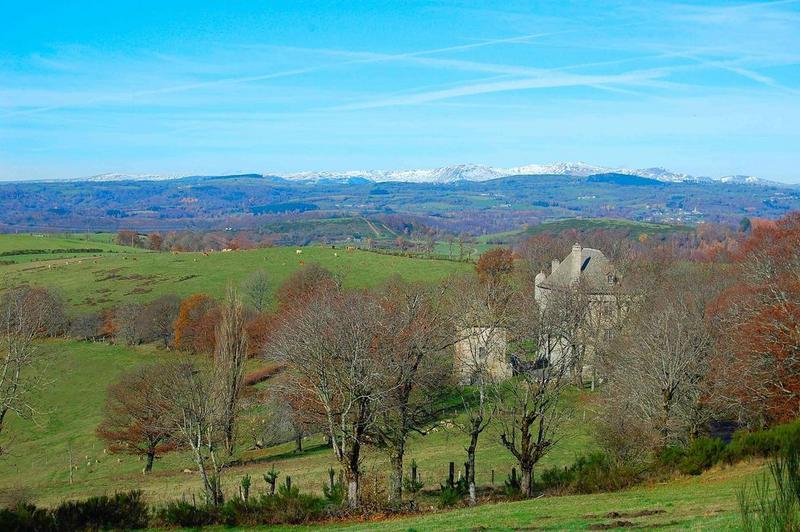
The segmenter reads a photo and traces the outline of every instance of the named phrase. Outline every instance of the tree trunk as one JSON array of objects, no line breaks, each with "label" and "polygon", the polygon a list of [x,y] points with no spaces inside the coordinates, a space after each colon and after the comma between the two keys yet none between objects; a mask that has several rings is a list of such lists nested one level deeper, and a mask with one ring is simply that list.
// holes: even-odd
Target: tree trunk
[{"label": "tree trunk", "polygon": [[348,469],[345,475],[348,486],[347,498],[349,507],[354,509],[359,506],[358,496],[359,488],[359,474],[356,470],[355,472]]},{"label": "tree trunk", "polygon": [[302,453],[303,451],[302,441],[303,439],[303,432],[297,432],[295,436],[295,453]]},{"label": "tree trunk", "polygon": [[470,444],[467,450],[468,456],[468,462],[469,474],[467,479],[469,490],[469,500],[470,504],[475,504],[476,502],[475,468],[475,455],[479,436],[479,432],[473,431],[471,434]]},{"label": "tree trunk", "polygon": [[391,457],[392,473],[390,498],[390,502],[398,503],[402,502],[403,471],[404,457],[404,449],[396,450]]},{"label": "tree trunk", "polygon": [[672,394],[668,391],[664,391],[662,394],[662,402],[663,418],[661,430],[662,440],[662,448],[667,448],[669,441],[669,424],[671,416],[671,406]]},{"label": "tree trunk", "polygon": [[526,465],[520,464],[521,473],[522,473],[521,481],[520,485],[522,493],[526,498],[532,497],[533,493],[533,470],[532,465]]},{"label": "tree trunk", "polygon": [[233,413],[226,413],[224,432],[224,444],[226,452],[229,456],[233,456],[235,449],[235,417]]},{"label": "tree trunk", "polygon": [[152,470],[155,454],[155,449],[153,448],[149,448],[146,457],[146,465],[143,472],[148,473],[152,471]]}]

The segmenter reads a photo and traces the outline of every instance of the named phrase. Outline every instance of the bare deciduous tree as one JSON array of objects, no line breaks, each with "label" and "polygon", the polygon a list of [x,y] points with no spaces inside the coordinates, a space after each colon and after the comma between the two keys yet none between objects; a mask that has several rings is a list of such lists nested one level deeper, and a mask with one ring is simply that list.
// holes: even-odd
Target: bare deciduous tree
[{"label": "bare deciduous tree", "polygon": [[144,319],[143,306],[137,303],[124,303],[115,308],[113,321],[117,339],[122,341],[128,345],[134,345],[139,344],[142,340],[145,332],[146,324]]},{"label": "bare deciduous tree", "polygon": [[402,500],[404,458],[407,440],[412,432],[425,433],[426,428],[431,426],[436,400],[445,389],[441,384],[448,381],[448,371],[452,366],[447,356],[447,348],[453,345],[455,338],[447,313],[443,307],[441,289],[409,284],[396,280],[389,283],[381,295],[380,302],[384,309],[382,328],[383,332],[379,344],[386,376],[384,401],[375,428],[373,439],[388,451],[392,468],[390,497],[395,503]]},{"label": "bare deciduous tree", "polygon": [[152,470],[154,459],[159,455],[175,448],[175,443],[172,439],[174,427],[165,422],[172,414],[172,405],[167,401],[168,391],[164,388],[172,383],[168,380],[169,366],[162,364],[142,367],[121,377],[119,381],[109,387],[106,401],[105,418],[98,427],[97,434],[110,444],[110,451],[133,454],[146,457],[145,474]]},{"label": "bare deciduous tree", "polygon": [[576,365],[571,358],[576,351],[568,350],[553,359],[549,350],[544,348],[557,328],[561,316],[557,313],[542,312],[534,300],[533,290],[523,288],[515,293],[508,325],[512,355],[517,376],[504,387],[499,397],[500,411],[498,416],[501,442],[516,459],[521,471],[521,489],[526,498],[533,495],[534,467],[557,442],[557,432],[566,415],[561,403],[563,391],[568,385],[569,371]]},{"label": "bare deciduous tree", "polygon": [[[60,333],[65,323],[62,303],[58,298],[46,290],[38,288],[21,287],[8,290],[0,296],[0,375],[0,436],[5,436],[6,416],[10,412],[20,417],[30,419],[38,413],[34,403],[35,393],[40,390],[47,384],[46,373],[46,352],[38,341],[42,337]],[[0,455],[4,451],[0,445]]]},{"label": "bare deciduous tree", "polygon": [[236,424],[240,397],[244,375],[244,366],[247,354],[248,345],[248,336],[245,328],[247,322],[245,309],[242,301],[237,291],[230,286],[227,291],[226,297],[221,306],[221,318],[216,329],[215,364],[216,385],[221,395],[222,418],[225,448],[229,455],[233,454],[235,446]]},{"label": "bare deciduous tree", "polygon": [[380,322],[382,310],[376,299],[366,292],[344,292],[337,285],[323,284],[314,293],[293,307],[285,309],[282,324],[268,345],[268,356],[286,364],[291,378],[288,384],[296,392],[308,400],[304,408],[316,408],[325,421],[327,431],[331,436],[333,453],[343,468],[348,486],[348,502],[351,507],[358,507],[362,449],[374,424],[384,393],[384,376],[381,369],[383,363],[376,348],[376,340],[381,334]]},{"label": "bare deciduous tree", "polygon": [[653,293],[655,297],[637,301],[614,345],[614,356],[609,358],[605,372],[608,378],[605,416],[633,416],[647,425],[658,438],[660,447],[694,437],[708,418],[709,412],[703,400],[708,384],[709,364],[713,350],[713,344],[706,320],[706,301],[702,290],[688,277],[672,278],[665,281],[659,291]]},{"label": "bare deciduous tree", "polygon": [[171,345],[174,335],[174,323],[178,316],[180,304],[180,299],[175,295],[164,295],[151,302],[144,306],[143,311],[143,320],[145,324],[145,337],[149,340],[154,340],[159,342],[165,350]]},{"label": "bare deciduous tree", "polygon": [[180,363],[164,369],[164,377],[167,384],[164,390],[164,400],[171,405],[173,414],[165,421],[165,427],[169,430],[173,430],[190,449],[199,473],[206,499],[209,504],[220,505],[224,500],[221,485],[221,478],[225,465],[219,454],[219,449],[224,443],[225,436],[224,425],[224,398],[215,384],[213,375],[190,364]]},{"label": "bare deciduous tree", "polygon": [[267,272],[262,269],[251,274],[245,281],[242,288],[254,310],[259,313],[265,311],[269,305],[270,293],[270,280]]},{"label": "bare deciduous tree", "polygon": [[468,376],[469,387],[462,388],[462,401],[467,421],[458,426],[470,438],[466,448],[467,458],[467,479],[471,504],[476,502],[476,491],[475,476],[477,447],[481,435],[490,424],[496,412],[496,388],[501,377],[496,370],[497,357],[505,357],[509,320],[509,304],[513,291],[511,284],[494,279],[487,283],[481,283],[476,276],[466,276],[452,281],[447,294],[454,334],[458,343],[456,348],[457,372],[464,378]]}]

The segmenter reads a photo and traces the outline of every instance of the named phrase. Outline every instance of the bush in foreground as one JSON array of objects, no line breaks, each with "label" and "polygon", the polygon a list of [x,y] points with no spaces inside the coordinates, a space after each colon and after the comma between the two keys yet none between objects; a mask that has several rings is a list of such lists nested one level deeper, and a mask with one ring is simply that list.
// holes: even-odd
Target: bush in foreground
[{"label": "bush in foreground", "polygon": [[0,510],[0,530],[30,530],[45,531],[76,530],[131,529],[145,528],[148,524],[148,509],[142,499],[140,490],[124,493],[119,493],[111,497],[106,496],[92,497],[82,501],[67,501],[52,509],[40,509],[31,504],[21,504],[13,508]]}]

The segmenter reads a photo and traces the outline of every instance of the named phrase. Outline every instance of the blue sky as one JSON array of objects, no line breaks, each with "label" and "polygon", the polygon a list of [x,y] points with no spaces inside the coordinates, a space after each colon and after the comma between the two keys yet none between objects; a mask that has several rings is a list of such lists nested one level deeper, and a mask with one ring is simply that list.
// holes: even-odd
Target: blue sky
[{"label": "blue sky", "polygon": [[696,175],[746,174],[800,183],[800,0],[750,2],[550,1],[255,1],[0,1],[0,179],[70,178],[109,172],[176,174],[415,168],[470,162],[500,166],[579,160],[601,165],[633,167],[661,166]]}]

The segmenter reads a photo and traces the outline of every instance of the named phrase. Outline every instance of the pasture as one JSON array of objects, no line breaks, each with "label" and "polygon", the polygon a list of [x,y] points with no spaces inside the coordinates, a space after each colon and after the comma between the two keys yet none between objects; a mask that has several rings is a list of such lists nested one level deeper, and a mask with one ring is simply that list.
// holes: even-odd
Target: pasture
[{"label": "pasture", "polygon": [[50,235],[34,233],[24,234],[6,234],[0,235],[0,266],[4,265],[62,259],[88,258],[117,253],[138,252],[144,252],[134,248],[115,244],[112,240],[113,235],[106,233],[97,233]]},{"label": "pasture", "polygon": [[[201,488],[190,457],[185,451],[173,452],[157,460],[152,473],[146,476],[141,473],[143,462],[134,456],[107,453],[103,442],[95,434],[95,429],[102,419],[106,388],[124,372],[141,365],[176,357],[186,356],[145,346],[132,348],[96,342],[54,340],[45,343],[49,361],[47,373],[50,384],[37,406],[41,413],[34,421],[11,420],[9,430],[14,436],[9,445],[9,456],[0,461],[0,504],[24,496],[46,506],[65,499],[141,488],[149,501],[162,501],[166,498],[192,497]],[[261,450],[252,449],[247,434],[241,434],[239,464],[227,470],[224,479],[230,494],[245,474],[251,475],[256,489],[264,489],[262,475],[273,466],[303,490],[320,492],[330,466],[337,468],[330,449],[324,447],[321,436],[311,436],[304,440],[305,453],[294,454],[294,441]],[[416,459],[426,489],[437,488],[447,477],[448,463],[453,460],[460,469],[465,459],[468,437],[456,428],[459,414],[447,413],[441,418],[441,426],[426,436],[415,435],[410,442],[406,460]],[[477,455],[477,483],[490,486],[495,471],[495,485],[502,485],[513,465],[513,457],[501,446],[495,426],[491,426],[482,436]],[[593,445],[589,432],[582,420],[583,412],[578,405],[577,397],[574,393],[567,401],[576,406],[575,417],[562,431],[562,441],[542,463],[542,467],[571,464],[577,454],[591,450]],[[364,465],[368,475],[383,474],[389,464],[383,453],[370,448]],[[69,464],[77,465],[70,484]],[[270,387],[269,381],[258,388]]]},{"label": "pasture", "polygon": [[[0,462],[0,502],[28,499],[47,506],[66,499],[140,488],[151,503],[182,497],[190,499],[200,490],[196,474],[183,472],[194,467],[186,451],[173,452],[158,460],[152,473],[146,477],[140,472],[144,463],[134,456],[106,453],[104,443],[95,436],[95,427],[101,420],[106,386],[123,372],[138,365],[180,355],[147,347],[129,348],[100,343],[69,341],[50,341],[46,346],[51,355],[49,371],[52,383],[39,406],[42,413],[34,422],[12,419],[10,427],[15,436],[9,448],[10,454]],[[612,493],[541,498],[529,501],[505,502],[382,521],[381,526],[388,530],[472,529],[479,528],[508,530],[533,527],[545,529],[584,529],[593,525],[730,530],[737,529],[736,491],[760,469],[759,461],[711,470],[697,477],[686,477]],[[319,493],[330,466],[336,467],[331,452],[317,436],[304,439],[305,453],[293,454],[293,442],[261,450],[244,450],[238,457],[242,463],[225,470],[225,488],[232,494],[243,475],[250,474],[256,492],[267,488],[260,476],[274,466],[302,489]],[[434,489],[446,479],[448,461],[463,462],[466,437],[449,422],[458,420],[445,415],[443,429],[413,439],[406,459],[416,459],[426,489]],[[595,448],[589,428],[583,423],[581,405],[573,394],[568,400],[576,406],[575,415],[563,432],[561,442],[541,463],[541,468],[572,463],[576,455]],[[501,485],[513,464],[509,453],[501,446],[494,427],[483,434],[477,458],[479,485],[490,485],[492,468],[495,472],[495,485]],[[386,470],[386,457],[373,449],[364,460],[369,479]],[[331,530],[373,530],[377,522],[328,524]],[[78,465],[70,485],[69,463]],[[433,503],[429,498],[422,498],[426,507]]]},{"label": "pasture", "polygon": [[[696,477],[681,478],[662,483],[642,486],[619,492],[550,497],[514,502],[502,502],[399,519],[380,521],[380,529],[390,531],[429,530],[581,530],[624,529],[629,528],[675,530],[741,530],[736,501],[736,494],[740,487],[761,471],[761,463],[753,462],[722,469],[715,469]],[[351,524],[334,524],[323,527],[328,530],[373,530],[378,522]]]},{"label": "pasture", "polygon": [[[21,284],[47,286],[60,291],[70,305],[85,311],[101,309],[118,303],[131,301],[146,302],[165,294],[184,296],[196,293],[204,293],[214,297],[220,297],[228,283],[239,284],[254,271],[263,270],[270,276],[272,290],[277,289],[293,272],[306,264],[317,263],[340,276],[345,287],[373,286],[395,275],[410,281],[435,282],[451,274],[470,270],[472,265],[443,260],[398,257],[357,250],[316,246],[300,248],[288,247],[265,248],[243,251],[200,253],[157,253],[107,244],[109,252],[76,257],[61,257],[38,261],[0,264],[0,289]],[[17,235],[0,235],[0,249],[29,245],[27,240],[4,243]],[[130,252],[116,253],[118,247]]]},{"label": "pasture", "polygon": [[618,230],[627,232],[630,238],[637,238],[643,234],[651,235],[660,234],[666,234],[682,232],[690,232],[695,229],[689,226],[634,221],[622,219],[602,218],[584,219],[574,218],[547,222],[528,227],[524,232],[524,236],[530,236],[542,234],[556,235],[568,230],[586,231],[599,230]]}]

